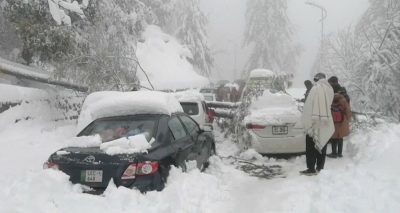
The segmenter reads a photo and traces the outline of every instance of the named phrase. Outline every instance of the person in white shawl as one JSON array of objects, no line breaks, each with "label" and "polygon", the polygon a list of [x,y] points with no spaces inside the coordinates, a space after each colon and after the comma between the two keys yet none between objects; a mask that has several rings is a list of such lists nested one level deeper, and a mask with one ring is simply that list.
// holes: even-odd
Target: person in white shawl
[{"label": "person in white shawl", "polygon": [[325,73],[317,73],[314,78],[315,83],[310,92],[304,104],[302,116],[300,122],[298,122],[297,127],[301,127],[305,129],[306,134],[306,152],[307,170],[301,171],[302,174],[315,174],[324,168],[326,152],[326,145],[333,134],[335,129],[331,113],[331,106],[334,95],[333,89],[326,79]]}]

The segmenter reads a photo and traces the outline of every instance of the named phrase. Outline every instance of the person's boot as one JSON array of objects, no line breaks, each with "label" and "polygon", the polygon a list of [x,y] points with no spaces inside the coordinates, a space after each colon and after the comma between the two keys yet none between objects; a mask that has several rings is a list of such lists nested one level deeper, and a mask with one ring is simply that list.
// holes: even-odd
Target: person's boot
[{"label": "person's boot", "polygon": [[336,141],[332,141],[331,143],[332,149],[332,153],[328,154],[327,153],[327,157],[333,158],[337,158],[337,153],[338,143]]},{"label": "person's boot", "polygon": [[335,153],[329,153],[331,154],[327,154],[327,157],[333,158],[337,158],[339,156]]},{"label": "person's boot", "polygon": [[314,169],[305,169],[307,170],[300,171],[300,174],[304,175],[308,175],[309,176],[318,174],[316,170]]},{"label": "person's boot", "polygon": [[343,157],[342,153],[343,147],[343,141],[342,139],[339,143],[338,141],[338,155],[337,156],[341,158],[342,157]]}]

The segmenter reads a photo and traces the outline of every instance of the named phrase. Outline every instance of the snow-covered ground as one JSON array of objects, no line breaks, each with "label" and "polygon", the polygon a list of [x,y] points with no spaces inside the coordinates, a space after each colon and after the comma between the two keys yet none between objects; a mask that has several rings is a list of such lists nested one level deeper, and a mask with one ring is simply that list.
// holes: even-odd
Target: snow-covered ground
[{"label": "snow-covered ground", "polygon": [[[137,191],[110,185],[103,196],[83,194],[81,186],[71,184],[63,173],[51,170],[43,170],[42,165],[51,153],[66,145],[69,138],[74,136],[76,127],[74,122],[53,122],[41,119],[11,123],[0,131],[0,169],[3,173],[0,177],[0,213],[29,212],[99,212],[247,212],[398,212],[400,208],[400,168],[397,164],[400,151],[400,125],[383,123],[374,129],[361,130],[352,134],[345,142],[344,158],[338,159],[327,158],[325,169],[318,176],[301,176],[297,171],[305,169],[305,156],[289,160],[276,160],[263,157],[250,150],[238,155],[238,148],[229,140],[217,133],[217,148],[218,156],[213,157],[209,168],[203,174],[194,169],[185,174],[173,167],[165,189],[160,192],[150,192],[143,194]],[[256,164],[277,165],[281,166],[283,174],[271,179],[253,177],[237,168],[237,163],[227,156],[233,156],[251,161]]]}]

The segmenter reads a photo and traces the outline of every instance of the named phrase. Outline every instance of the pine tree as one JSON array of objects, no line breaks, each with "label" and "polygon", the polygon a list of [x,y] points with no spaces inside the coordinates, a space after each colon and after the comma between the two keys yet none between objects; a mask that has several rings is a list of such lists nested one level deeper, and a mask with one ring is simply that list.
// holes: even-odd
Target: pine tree
[{"label": "pine tree", "polygon": [[247,63],[246,68],[247,72],[255,68],[265,68],[280,72],[293,72],[298,54],[298,48],[292,43],[292,32],[290,23],[287,14],[287,4],[286,0],[249,0],[247,3],[245,36],[244,45],[252,47],[252,51]]},{"label": "pine tree", "polygon": [[158,1],[154,1],[152,4],[157,5],[155,12],[158,22],[162,24],[162,28],[167,32],[177,37],[182,44],[186,45],[192,54],[192,55],[188,60],[194,65],[198,72],[206,76],[210,75],[214,60],[209,49],[206,29],[207,19],[199,7],[199,0],[166,0],[157,4]]}]

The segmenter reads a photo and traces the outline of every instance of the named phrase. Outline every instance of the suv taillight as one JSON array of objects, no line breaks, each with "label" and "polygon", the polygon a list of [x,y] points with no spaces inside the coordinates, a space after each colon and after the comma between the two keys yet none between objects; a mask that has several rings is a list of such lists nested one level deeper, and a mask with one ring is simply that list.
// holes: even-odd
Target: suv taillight
[{"label": "suv taillight", "polygon": [[135,179],[136,175],[140,176],[145,175],[153,174],[158,171],[159,163],[157,162],[146,161],[146,162],[131,164],[130,164],[124,172],[121,178],[122,179],[126,180],[127,179]]},{"label": "suv taillight", "polygon": [[249,123],[247,125],[246,123],[246,128],[249,129],[262,129],[266,128],[266,125],[255,124]]},{"label": "suv taillight", "polygon": [[59,168],[57,164],[50,162],[45,162],[43,165],[43,169],[52,169],[59,170]]}]

